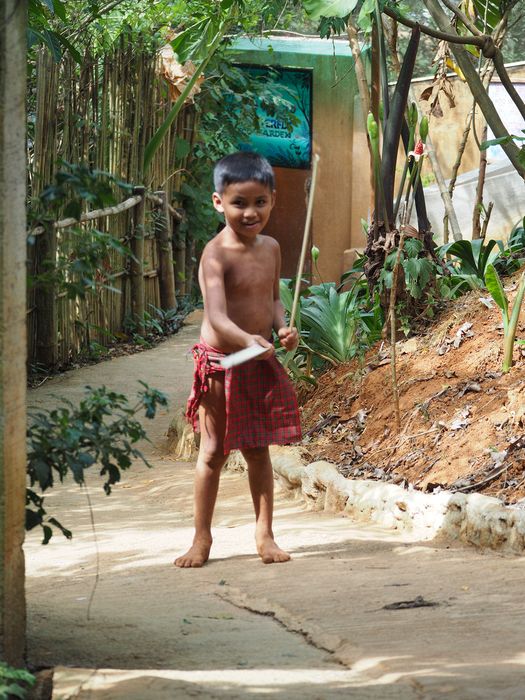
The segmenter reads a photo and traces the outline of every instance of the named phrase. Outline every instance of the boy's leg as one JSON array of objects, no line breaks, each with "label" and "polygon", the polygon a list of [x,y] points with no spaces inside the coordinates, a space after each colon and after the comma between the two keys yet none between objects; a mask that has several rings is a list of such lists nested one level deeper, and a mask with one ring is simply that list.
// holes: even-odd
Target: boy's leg
[{"label": "boy's leg", "polygon": [[218,489],[221,470],[227,458],[223,450],[226,419],[224,384],[224,374],[215,374],[209,381],[209,391],[203,396],[199,410],[199,416],[201,435],[200,447],[196,466],[194,488],[194,511],[195,533],[192,546],[186,553],[175,560],[175,565],[184,568],[202,566],[208,559],[212,542],[211,527],[212,518]]},{"label": "boy's leg", "polygon": [[256,542],[259,555],[264,563],[284,562],[290,560],[290,555],[279,548],[274,539],[272,527],[273,515],[273,501],[274,483],[273,472],[268,447],[241,450],[243,455],[247,462],[250,488],[254,505],[256,520]]}]

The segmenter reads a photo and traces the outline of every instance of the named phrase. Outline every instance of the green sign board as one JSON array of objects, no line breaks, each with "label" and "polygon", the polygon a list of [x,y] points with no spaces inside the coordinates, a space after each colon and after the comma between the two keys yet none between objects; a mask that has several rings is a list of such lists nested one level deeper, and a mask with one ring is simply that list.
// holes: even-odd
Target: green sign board
[{"label": "green sign board", "polygon": [[302,169],[310,169],[312,145],[312,70],[302,69],[248,65],[242,65],[242,70],[254,77],[263,77],[271,93],[279,100],[280,106],[289,111],[294,118],[290,129],[287,122],[269,114],[260,104],[258,108],[260,129],[251,135],[249,142],[240,144],[240,148],[246,150],[254,150],[267,158],[273,166]]}]

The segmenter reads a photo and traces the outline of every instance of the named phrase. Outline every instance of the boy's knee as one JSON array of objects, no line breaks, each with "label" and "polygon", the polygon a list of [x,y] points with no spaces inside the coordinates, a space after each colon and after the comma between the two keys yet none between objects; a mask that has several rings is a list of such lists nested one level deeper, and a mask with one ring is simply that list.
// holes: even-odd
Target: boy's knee
[{"label": "boy's knee", "polygon": [[208,466],[213,469],[218,469],[222,468],[228,457],[228,453],[225,454],[221,446],[216,448],[209,448],[201,449],[200,457],[204,463]]}]

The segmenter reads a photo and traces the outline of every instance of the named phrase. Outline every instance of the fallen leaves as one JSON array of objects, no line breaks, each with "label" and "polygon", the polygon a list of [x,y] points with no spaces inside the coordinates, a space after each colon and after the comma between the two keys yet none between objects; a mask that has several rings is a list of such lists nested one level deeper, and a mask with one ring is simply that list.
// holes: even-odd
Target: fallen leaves
[{"label": "fallen leaves", "polygon": [[439,355],[444,355],[452,349],[458,349],[464,340],[474,336],[474,332],[472,330],[473,324],[469,322],[464,322],[457,331],[454,337],[447,336],[439,347],[438,352]]}]

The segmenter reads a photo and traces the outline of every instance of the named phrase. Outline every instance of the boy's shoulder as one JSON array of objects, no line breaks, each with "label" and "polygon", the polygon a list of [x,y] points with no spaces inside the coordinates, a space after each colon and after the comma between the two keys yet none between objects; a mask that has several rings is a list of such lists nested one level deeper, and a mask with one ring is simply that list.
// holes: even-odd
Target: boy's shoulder
[{"label": "boy's shoulder", "polygon": [[[231,249],[227,239],[224,234],[224,229],[209,240],[204,247],[202,255],[214,255],[227,254]],[[280,246],[277,240],[268,234],[259,234],[258,240],[260,245],[276,251],[280,249]]]}]

